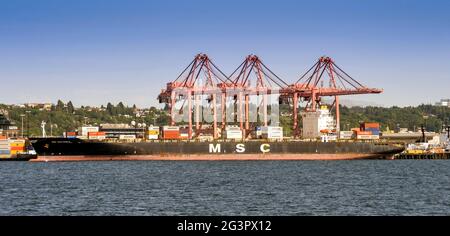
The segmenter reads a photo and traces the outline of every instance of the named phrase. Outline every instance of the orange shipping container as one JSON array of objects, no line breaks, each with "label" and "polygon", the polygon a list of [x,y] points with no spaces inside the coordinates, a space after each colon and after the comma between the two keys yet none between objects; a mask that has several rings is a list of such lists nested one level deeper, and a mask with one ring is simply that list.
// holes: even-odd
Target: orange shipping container
[{"label": "orange shipping container", "polygon": [[365,128],[379,128],[380,126],[380,124],[379,123],[371,122],[372,123],[367,122],[365,123],[364,123],[361,125]]},{"label": "orange shipping container", "polygon": [[4,136],[0,135],[0,140],[2,140],[6,139],[6,136]]},{"label": "orange shipping container", "polygon": [[370,135],[373,133],[370,131],[357,131],[356,134],[359,135]]},{"label": "orange shipping container", "polygon": [[180,133],[176,131],[174,132],[167,131],[163,132],[163,136],[162,134],[163,139],[179,139],[180,137]]},{"label": "orange shipping container", "polygon": [[12,151],[24,151],[25,149],[25,147],[21,146],[22,147],[16,146],[11,146],[10,149]]},{"label": "orange shipping container", "polygon": [[107,134],[104,132],[88,132],[88,136],[104,136]]}]

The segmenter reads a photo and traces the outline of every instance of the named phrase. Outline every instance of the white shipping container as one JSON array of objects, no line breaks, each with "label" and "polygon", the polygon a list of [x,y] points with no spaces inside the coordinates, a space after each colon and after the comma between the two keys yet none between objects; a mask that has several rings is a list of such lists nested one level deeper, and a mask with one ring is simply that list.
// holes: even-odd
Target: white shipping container
[{"label": "white shipping container", "polygon": [[265,126],[267,127],[262,127],[261,132],[262,130],[262,136],[263,138],[272,139],[282,139],[283,137],[283,131],[282,127],[276,126]]},{"label": "white shipping container", "polygon": [[136,139],[136,136],[134,135],[119,135],[119,139]]},{"label": "white shipping container", "polygon": [[94,140],[99,140],[106,139],[106,136],[102,135],[104,136],[89,136],[89,139]]},{"label": "white shipping container", "polygon": [[225,138],[228,139],[242,139],[242,130],[238,129],[240,130],[226,130],[225,134]]},{"label": "white shipping container", "polygon": [[88,133],[91,132],[99,132],[99,127],[89,126],[85,126],[87,127],[81,127],[81,136],[88,136]]},{"label": "white shipping container", "polygon": [[226,126],[225,130],[227,131],[230,130],[231,131],[232,130],[236,131],[236,130],[240,131],[241,130],[239,126]]},{"label": "white shipping container", "polygon": [[163,130],[166,131],[179,131],[180,129],[180,127],[176,126],[163,126]]},{"label": "white shipping container", "polygon": [[150,131],[159,131],[160,128],[157,126],[149,126],[148,129]]},{"label": "white shipping container", "polygon": [[357,139],[366,140],[372,140],[379,139],[379,135],[357,135]]},{"label": "white shipping container", "polygon": [[153,140],[158,139],[158,135],[148,135],[148,139],[149,139]]},{"label": "white shipping container", "polygon": [[339,138],[342,139],[351,139],[353,136],[353,131],[340,131],[339,134]]}]

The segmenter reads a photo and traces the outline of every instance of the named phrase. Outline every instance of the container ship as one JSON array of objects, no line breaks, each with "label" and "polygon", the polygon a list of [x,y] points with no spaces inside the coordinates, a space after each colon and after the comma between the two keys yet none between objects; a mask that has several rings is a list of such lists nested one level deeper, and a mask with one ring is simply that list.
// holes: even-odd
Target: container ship
[{"label": "container ship", "polygon": [[[245,59],[231,75],[225,75],[210,59],[206,54],[199,53],[174,81],[167,83],[158,96],[159,103],[164,103],[170,119],[168,124],[147,127],[144,123],[139,127],[134,124],[130,126],[120,124],[81,127],[74,132],[66,132],[63,137],[45,137],[45,125],[43,121],[43,138],[30,138],[31,143],[39,156],[36,160],[41,161],[114,160],[329,160],[383,158],[390,158],[395,154],[403,151],[405,146],[379,142],[379,123],[365,123],[358,129],[341,131],[340,127],[339,96],[348,95],[382,93],[381,89],[366,87],[354,79],[333,62],[330,57],[323,56],[304,74],[295,82],[290,84],[283,80],[265,65],[257,55],[248,55]],[[281,115],[292,117],[293,137],[284,137],[283,128],[278,119]],[[290,111],[280,112],[278,104],[288,105]],[[322,98],[331,97],[334,101],[328,106]],[[331,109],[335,109],[336,120],[331,114]],[[299,113],[303,123],[300,130],[299,121]]]},{"label": "container ship", "polygon": [[[245,138],[242,130],[237,126],[227,126],[220,139],[213,139],[212,135],[198,134],[195,139],[188,139],[188,132],[184,127],[176,126],[153,126],[135,129],[134,126],[105,124],[98,127],[92,126],[79,127],[78,132],[66,132],[64,137],[30,138],[32,144],[39,156],[35,161],[74,161],[91,160],[95,161],[106,160],[339,160],[362,159],[391,159],[394,155],[403,151],[405,146],[391,143],[378,142],[379,135],[375,135],[367,131],[371,129],[378,134],[377,125],[367,124],[361,128],[368,126],[364,131],[358,130],[341,132],[340,137],[331,132],[325,132],[326,125],[333,125],[328,122],[319,127],[317,134],[320,138],[303,140],[284,137],[282,127],[272,126],[256,128],[249,136],[253,138]],[[324,109],[323,114],[329,115]]]},{"label": "container ship", "polygon": [[240,141],[216,141],[212,142],[202,141],[135,141],[137,142],[86,140],[75,138],[32,138],[32,144],[39,156],[38,161],[69,161],[92,160],[336,160],[390,158],[395,154],[403,151],[404,147],[395,145],[371,142],[325,142],[299,141],[267,141],[257,140],[238,142]]}]

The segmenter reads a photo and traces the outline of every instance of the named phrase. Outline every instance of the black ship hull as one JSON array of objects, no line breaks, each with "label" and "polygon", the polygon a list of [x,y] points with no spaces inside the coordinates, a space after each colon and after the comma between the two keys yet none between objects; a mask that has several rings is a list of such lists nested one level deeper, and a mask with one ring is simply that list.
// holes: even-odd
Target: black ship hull
[{"label": "black ship hull", "polygon": [[37,154],[18,154],[18,155],[8,158],[0,158],[0,161],[28,161],[33,159],[37,159]]},{"label": "black ship hull", "polygon": [[35,150],[40,157],[76,157],[87,159],[94,156],[96,160],[103,158],[112,160],[116,156],[128,156],[130,160],[134,157],[148,157],[148,159],[178,159],[213,159],[218,157],[222,157],[226,159],[248,159],[252,157],[258,158],[259,156],[270,157],[277,159],[323,159],[349,159],[372,158],[388,158],[403,151],[404,147],[387,144],[383,144],[366,142],[310,142],[298,141],[276,142],[267,142],[260,140],[240,142],[205,142],[183,141],[164,141],[142,142],[113,142],[86,140],[67,138],[34,138],[31,142]]}]

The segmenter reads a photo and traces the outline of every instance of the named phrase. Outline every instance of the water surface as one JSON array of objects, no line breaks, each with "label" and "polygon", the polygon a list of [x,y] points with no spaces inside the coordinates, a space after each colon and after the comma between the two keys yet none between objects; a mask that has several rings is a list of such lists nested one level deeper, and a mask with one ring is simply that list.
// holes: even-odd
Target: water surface
[{"label": "water surface", "polygon": [[375,160],[352,161],[190,161],[93,162],[34,163],[24,162],[0,162],[0,176],[2,183],[0,187],[0,215],[450,215],[450,160],[399,160],[395,161]]}]

